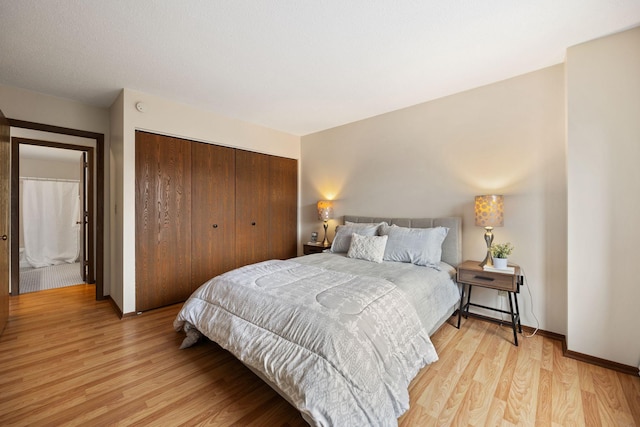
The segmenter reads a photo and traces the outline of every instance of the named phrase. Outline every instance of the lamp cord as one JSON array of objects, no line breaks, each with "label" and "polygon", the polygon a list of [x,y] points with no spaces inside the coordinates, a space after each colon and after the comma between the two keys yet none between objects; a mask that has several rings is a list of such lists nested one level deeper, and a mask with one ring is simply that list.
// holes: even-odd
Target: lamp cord
[{"label": "lamp cord", "polygon": [[520,267],[521,268],[524,280],[525,287],[527,288],[529,296],[530,304],[530,312],[536,322],[536,326],[534,331],[529,335],[521,334],[526,338],[530,338],[534,336],[535,336],[539,329],[539,321],[534,312],[533,299],[533,297],[531,291],[531,287],[529,286],[526,274],[524,270],[524,268]]},{"label": "lamp cord", "polygon": [[[520,267],[524,280],[524,285],[527,289],[529,295],[530,305],[530,312],[536,322],[536,326],[534,331],[529,335],[522,333],[522,337],[529,338],[534,337],[537,333],[539,329],[539,321],[534,312],[533,302],[533,298],[529,284],[523,267]],[[504,298],[500,298],[500,309],[503,310],[505,309],[504,304]],[[501,313],[501,318],[502,322],[507,322],[504,318],[504,314]]]}]

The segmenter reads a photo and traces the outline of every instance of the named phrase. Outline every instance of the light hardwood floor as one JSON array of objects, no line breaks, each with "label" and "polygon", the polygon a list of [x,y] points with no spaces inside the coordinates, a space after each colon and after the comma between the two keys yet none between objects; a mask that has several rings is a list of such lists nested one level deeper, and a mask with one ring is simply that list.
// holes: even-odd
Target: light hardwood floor
[{"label": "light hardwood floor", "polygon": [[[0,340],[0,425],[91,425],[143,425],[176,426],[183,425],[306,426],[298,412],[233,357],[214,343],[206,342],[186,350],[177,349],[183,336],[173,331],[172,322],[181,305],[155,310],[120,321],[107,301],[96,302],[94,288],[88,284],[12,297],[9,322]],[[456,425],[517,426],[528,425],[551,426],[640,426],[640,378],[587,364],[563,357],[560,342],[539,336],[522,339],[520,347],[511,345],[511,329],[476,319],[467,319],[459,331],[447,323],[432,337],[441,359],[422,371],[410,386],[411,409],[399,419],[399,426],[443,426]]]}]

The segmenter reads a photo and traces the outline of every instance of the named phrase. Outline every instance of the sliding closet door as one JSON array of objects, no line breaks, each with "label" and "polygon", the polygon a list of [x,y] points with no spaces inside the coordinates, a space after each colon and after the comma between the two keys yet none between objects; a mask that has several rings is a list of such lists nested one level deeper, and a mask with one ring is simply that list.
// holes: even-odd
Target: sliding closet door
[{"label": "sliding closet door", "polygon": [[189,141],[136,131],[136,140],[136,311],[142,311],[183,301],[191,294],[191,145]]},{"label": "sliding closet door", "polygon": [[192,160],[191,174],[192,180],[192,236],[191,240],[192,256],[192,286],[194,290],[210,278],[235,268],[235,149],[207,144],[193,142],[191,146]]},{"label": "sliding closet door", "polygon": [[240,150],[236,150],[236,265],[241,266],[269,259],[269,156],[262,154]]},{"label": "sliding closet door", "polygon": [[279,157],[271,156],[269,169],[270,177],[270,224],[269,228],[270,258],[287,259],[297,256],[297,201],[298,187],[297,160]]}]

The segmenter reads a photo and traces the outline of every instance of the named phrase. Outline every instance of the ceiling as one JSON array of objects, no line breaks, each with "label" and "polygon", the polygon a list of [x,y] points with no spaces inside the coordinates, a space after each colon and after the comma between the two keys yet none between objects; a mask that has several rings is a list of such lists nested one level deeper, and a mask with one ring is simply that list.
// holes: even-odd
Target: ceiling
[{"label": "ceiling", "polygon": [[0,0],[0,83],[108,108],[122,88],[129,88],[296,135],[303,135],[406,107],[560,63],[569,46],[640,25],[640,0],[397,0],[134,0]]}]

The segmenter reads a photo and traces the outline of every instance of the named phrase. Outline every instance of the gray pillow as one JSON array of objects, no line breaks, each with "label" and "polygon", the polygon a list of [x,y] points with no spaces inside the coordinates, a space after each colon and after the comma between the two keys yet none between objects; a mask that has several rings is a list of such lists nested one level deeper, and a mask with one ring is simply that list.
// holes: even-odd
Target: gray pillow
[{"label": "gray pillow", "polygon": [[378,223],[373,225],[364,226],[346,225],[341,225],[336,228],[336,233],[331,248],[331,252],[336,253],[347,253],[351,244],[352,234],[356,233],[357,235],[371,236],[375,236],[379,227]]},{"label": "gray pillow", "polygon": [[345,221],[345,225],[357,227],[361,227],[374,226],[372,225],[379,226],[387,226],[389,225],[385,222],[375,223],[360,223],[348,221]]},{"label": "gray pillow", "polygon": [[351,243],[346,257],[381,263],[383,260],[384,252],[388,236],[364,236],[354,233],[353,232]]},{"label": "gray pillow", "polygon": [[447,235],[449,229],[445,227],[425,228],[409,228],[392,225],[380,228],[380,235],[388,235],[388,241],[385,249],[384,260],[387,261],[406,262],[438,269],[442,254],[442,244]]}]

